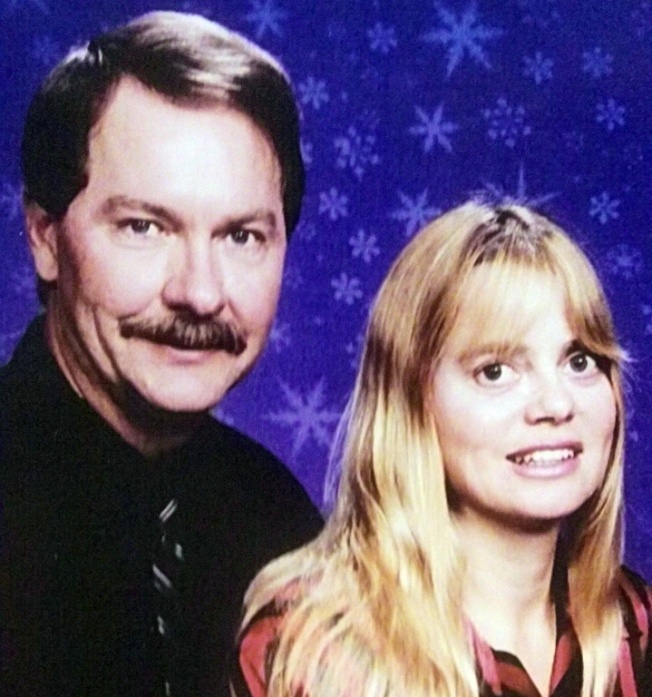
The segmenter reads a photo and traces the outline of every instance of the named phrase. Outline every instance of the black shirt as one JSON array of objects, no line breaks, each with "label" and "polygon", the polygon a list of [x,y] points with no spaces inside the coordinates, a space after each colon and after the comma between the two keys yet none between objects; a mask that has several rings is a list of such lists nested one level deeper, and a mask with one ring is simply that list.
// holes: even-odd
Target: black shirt
[{"label": "black shirt", "polygon": [[250,439],[208,417],[189,442],[159,458],[146,458],[126,443],[69,385],[50,354],[43,336],[43,323],[40,319],[30,327],[9,364],[0,373],[0,694],[9,697],[143,696],[162,694],[161,645],[155,623],[152,557],[159,533],[158,515],[172,495],[178,502],[177,516],[183,539],[184,569],[177,585],[182,621],[178,631],[178,681],[185,696],[209,697],[226,694],[226,663],[238,624],[244,591],[258,569],[270,559],[311,539],[321,527],[320,516],[296,480],[274,456]]}]

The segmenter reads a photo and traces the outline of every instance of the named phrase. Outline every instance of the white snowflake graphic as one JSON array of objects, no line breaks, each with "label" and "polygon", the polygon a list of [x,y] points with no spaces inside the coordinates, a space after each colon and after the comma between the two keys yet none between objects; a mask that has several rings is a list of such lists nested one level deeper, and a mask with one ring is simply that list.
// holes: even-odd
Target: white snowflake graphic
[{"label": "white snowflake graphic", "polygon": [[302,159],[306,167],[310,166],[313,161],[313,150],[314,148],[312,142],[300,139],[300,147]]},{"label": "white snowflake graphic", "polygon": [[45,14],[49,14],[49,9],[46,3],[42,0],[5,0],[5,4],[6,8],[10,11],[14,11],[20,7],[27,7],[28,5],[36,8],[40,10]]},{"label": "white snowflake graphic", "polygon": [[324,80],[319,80],[312,76],[308,76],[306,80],[298,84],[298,90],[300,102],[305,105],[311,105],[315,110],[319,110],[321,106],[329,102],[330,97]]},{"label": "white snowflake graphic", "polygon": [[375,256],[380,255],[380,249],[378,248],[376,235],[372,234],[367,235],[364,229],[359,229],[356,234],[349,238],[349,244],[352,249],[352,256],[355,258],[360,257],[367,264],[371,262]]},{"label": "white snowflake graphic", "polygon": [[359,331],[354,340],[347,343],[344,350],[349,357],[349,364],[351,368],[356,369],[359,363],[362,353],[364,338],[364,334]]},{"label": "white snowflake graphic", "polygon": [[531,127],[525,123],[525,110],[522,105],[514,106],[508,103],[506,99],[501,97],[497,101],[496,107],[489,109],[484,109],[482,113],[488,125],[487,134],[491,140],[501,142],[506,146],[510,148],[514,148],[519,138],[530,135],[531,131]]},{"label": "white snowflake graphic", "polygon": [[583,63],[582,70],[593,78],[598,79],[613,73],[613,55],[604,52],[601,47],[596,47],[590,51],[586,51],[582,53]]},{"label": "white snowflake graphic", "polygon": [[489,27],[480,23],[478,15],[476,3],[472,2],[459,17],[451,10],[436,2],[435,7],[439,18],[444,26],[430,31],[422,37],[426,42],[443,45],[448,49],[447,77],[451,76],[466,54],[487,69],[491,67],[483,43],[500,37],[504,33],[501,29]]},{"label": "white snowflake graphic", "polygon": [[532,77],[536,85],[540,85],[544,81],[552,79],[552,69],[555,62],[550,58],[544,57],[541,51],[536,51],[533,57],[524,57],[523,75],[527,77]]},{"label": "white snowflake graphic", "polygon": [[375,26],[367,31],[367,35],[369,42],[370,50],[386,55],[397,46],[396,32],[394,26],[386,26],[379,22]]},{"label": "white snowflake graphic", "polygon": [[644,39],[647,35],[652,33],[652,3],[648,0],[642,0],[637,8],[632,11],[631,15],[635,28],[635,32],[640,39]]},{"label": "white snowflake graphic", "polygon": [[260,39],[268,30],[273,34],[281,37],[282,33],[281,22],[287,18],[287,12],[277,6],[275,0],[250,0],[251,11],[245,16],[248,21],[254,25],[255,38]]},{"label": "white snowflake graphic", "polygon": [[597,219],[600,223],[604,225],[611,220],[619,218],[619,213],[618,209],[621,202],[618,198],[612,198],[608,192],[605,191],[600,194],[591,197],[589,212],[590,217]]},{"label": "white snowflake graphic", "polygon": [[56,62],[61,54],[61,48],[50,36],[38,36],[33,40],[31,53],[34,58],[40,63],[45,66],[51,66]]},{"label": "white snowflake graphic", "polygon": [[596,108],[596,122],[604,124],[608,131],[612,131],[617,127],[624,127],[626,110],[625,107],[617,103],[613,98],[609,98],[606,102],[600,102]]},{"label": "white snowflake graphic", "polygon": [[295,457],[311,438],[320,446],[326,447],[330,446],[332,435],[332,427],[340,418],[340,413],[324,406],[325,381],[323,377],[304,398],[299,391],[291,388],[287,383],[280,381],[281,388],[287,404],[288,408],[275,413],[268,414],[264,418],[274,423],[292,428],[292,453]]},{"label": "white snowflake graphic", "polygon": [[376,136],[371,133],[360,133],[357,127],[353,125],[347,129],[346,135],[337,137],[333,140],[334,146],[338,153],[336,164],[339,169],[349,169],[358,179],[362,178],[368,166],[379,165],[380,157],[373,151],[376,143]]},{"label": "white snowflake graphic", "polygon": [[430,152],[436,143],[442,147],[446,152],[451,153],[453,150],[449,136],[459,129],[458,125],[452,122],[444,120],[443,113],[443,104],[440,104],[429,117],[425,110],[415,106],[416,113],[419,120],[418,124],[409,128],[410,134],[424,137],[423,149],[425,153]]},{"label": "white snowflake graphic", "polygon": [[641,307],[642,314],[645,319],[645,329],[644,331],[645,335],[652,335],[652,305],[648,304],[643,304]]},{"label": "white snowflake graphic", "polygon": [[20,217],[22,209],[22,200],[20,187],[5,180],[0,187],[0,210],[8,220],[12,221],[16,220]]},{"label": "white snowflake graphic", "polygon": [[474,192],[483,199],[487,193],[491,199],[499,203],[508,200],[514,201],[520,204],[525,204],[535,207],[539,207],[560,195],[560,192],[552,192],[536,195],[529,195],[527,189],[526,175],[524,163],[522,161],[519,166],[516,188],[514,191],[510,191],[501,185],[488,182],[484,184],[484,190],[479,192]]},{"label": "white snowflake graphic", "polygon": [[551,25],[561,19],[560,13],[555,6],[555,0],[519,0],[519,4],[522,10],[522,23],[541,29],[546,29]]},{"label": "white snowflake graphic", "polygon": [[349,277],[347,273],[342,272],[339,277],[331,279],[331,286],[334,290],[334,296],[336,301],[343,302],[348,305],[353,305],[355,301],[361,299],[363,295],[359,278],[355,277]]},{"label": "white snowflake graphic", "polygon": [[283,351],[291,346],[292,342],[289,323],[277,319],[274,323],[270,332],[269,339],[270,344],[275,353],[282,353]]},{"label": "white snowflake graphic", "polygon": [[329,192],[320,192],[319,214],[327,214],[332,221],[348,216],[348,195],[341,193],[333,186]]},{"label": "white snowflake graphic", "polygon": [[643,260],[642,253],[637,249],[627,244],[619,244],[608,252],[606,256],[607,267],[612,274],[629,281],[639,274],[643,267]]},{"label": "white snowflake graphic", "polygon": [[425,190],[413,198],[399,191],[397,192],[402,205],[402,207],[390,213],[390,217],[401,222],[405,223],[405,236],[410,237],[413,235],[427,223],[441,213],[441,209],[428,204],[428,189],[423,189]]}]

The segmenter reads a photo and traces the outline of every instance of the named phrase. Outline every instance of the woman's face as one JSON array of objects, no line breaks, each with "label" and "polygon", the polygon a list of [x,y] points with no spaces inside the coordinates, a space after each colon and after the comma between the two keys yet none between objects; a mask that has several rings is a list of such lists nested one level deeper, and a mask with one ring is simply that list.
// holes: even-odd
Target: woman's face
[{"label": "woman's face", "polygon": [[483,268],[479,268],[471,282],[458,319],[434,375],[433,406],[448,484],[454,497],[453,511],[460,520],[466,515],[518,527],[536,522],[559,521],[579,508],[601,484],[606,469],[615,426],[616,414],[615,398],[609,380],[571,331],[566,317],[564,296],[560,284],[543,275],[534,274],[527,286],[527,296],[515,301],[513,312],[525,311],[528,321],[518,340],[508,347],[478,341],[478,313],[474,303],[482,289]]}]

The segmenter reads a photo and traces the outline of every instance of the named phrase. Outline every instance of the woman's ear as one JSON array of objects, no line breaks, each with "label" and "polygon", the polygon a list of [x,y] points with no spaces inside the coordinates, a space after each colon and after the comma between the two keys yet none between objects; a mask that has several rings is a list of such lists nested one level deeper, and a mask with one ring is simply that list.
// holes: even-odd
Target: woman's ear
[{"label": "woman's ear", "polygon": [[25,207],[25,214],[26,230],[37,273],[43,281],[50,282],[56,281],[58,274],[58,247],[57,243],[58,223],[36,203],[27,203]]}]

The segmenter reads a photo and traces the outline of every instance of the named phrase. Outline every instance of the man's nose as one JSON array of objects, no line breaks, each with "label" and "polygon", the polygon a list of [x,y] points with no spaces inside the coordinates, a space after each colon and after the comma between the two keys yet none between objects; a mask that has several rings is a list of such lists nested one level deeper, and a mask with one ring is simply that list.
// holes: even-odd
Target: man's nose
[{"label": "man's nose", "polygon": [[163,300],[168,307],[178,309],[183,308],[191,311],[200,317],[217,313],[224,303],[224,280],[221,260],[215,248],[215,242],[210,240],[184,240],[171,263],[171,270],[163,292]]},{"label": "man's nose", "polygon": [[573,418],[575,410],[575,401],[571,387],[560,373],[552,370],[550,374],[538,375],[533,381],[532,394],[528,403],[526,414],[528,421],[534,423],[545,421],[557,424],[569,421]]}]

